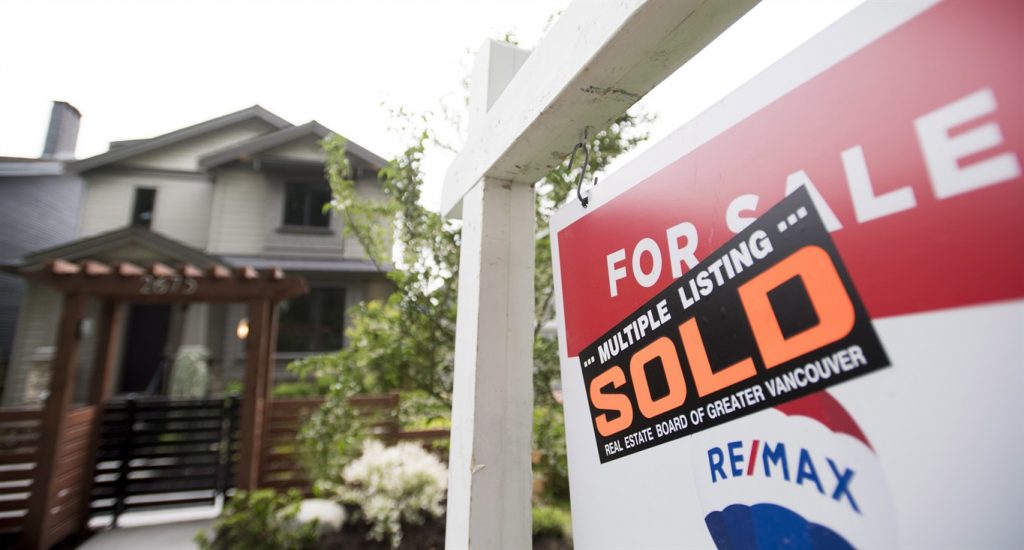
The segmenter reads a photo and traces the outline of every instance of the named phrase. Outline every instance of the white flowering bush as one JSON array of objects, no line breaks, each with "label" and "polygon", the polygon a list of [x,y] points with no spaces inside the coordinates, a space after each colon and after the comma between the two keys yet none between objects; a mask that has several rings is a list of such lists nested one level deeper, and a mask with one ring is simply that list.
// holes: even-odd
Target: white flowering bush
[{"label": "white flowering bush", "polygon": [[414,443],[403,443],[387,448],[379,441],[370,439],[364,443],[362,455],[348,464],[342,471],[343,486],[330,487],[344,502],[358,506],[364,518],[371,527],[369,536],[377,541],[387,538],[394,549],[401,544],[403,522],[421,524],[430,516],[439,517],[444,511],[442,504],[447,488],[447,468],[433,455]]}]

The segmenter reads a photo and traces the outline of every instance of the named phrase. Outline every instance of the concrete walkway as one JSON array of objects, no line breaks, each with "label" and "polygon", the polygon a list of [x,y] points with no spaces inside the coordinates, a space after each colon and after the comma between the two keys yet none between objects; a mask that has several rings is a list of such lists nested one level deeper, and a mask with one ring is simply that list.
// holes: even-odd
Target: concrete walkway
[{"label": "concrete walkway", "polygon": [[113,530],[100,532],[94,535],[78,549],[83,550],[136,550],[140,549],[151,550],[186,550],[197,547],[193,540],[200,531],[208,530],[213,523],[213,519],[196,519],[196,520],[131,527],[120,527]]},{"label": "concrete walkway", "polygon": [[213,519],[196,520],[156,525],[117,528],[97,533],[78,548],[82,550],[136,550],[140,549],[149,550],[187,550],[197,548],[193,540],[197,532],[210,529]]}]

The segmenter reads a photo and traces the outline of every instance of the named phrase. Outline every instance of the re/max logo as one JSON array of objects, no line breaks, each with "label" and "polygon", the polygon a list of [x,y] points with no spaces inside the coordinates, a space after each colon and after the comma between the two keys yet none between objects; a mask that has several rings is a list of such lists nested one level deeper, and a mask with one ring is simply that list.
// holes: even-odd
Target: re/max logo
[{"label": "re/max logo", "polygon": [[[724,448],[716,446],[707,450],[710,477],[713,484],[725,479],[759,475],[769,478],[779,478],[796,485],[813,486],[821,495],[830,495],[835,502],[845,500],[855,512],[861,513],[852,491],[851,484],[855,476],[855,470],[847,467],[842,468],[830,457],[813,458],[811,453],[805,448],[791,448],[788,454],[785,443],[779,442],[773,446],[770,442],[753,439],[748,447],[741,441],[733,441],[726,444]],[[827,464],[827,470],[821,467]]]}]

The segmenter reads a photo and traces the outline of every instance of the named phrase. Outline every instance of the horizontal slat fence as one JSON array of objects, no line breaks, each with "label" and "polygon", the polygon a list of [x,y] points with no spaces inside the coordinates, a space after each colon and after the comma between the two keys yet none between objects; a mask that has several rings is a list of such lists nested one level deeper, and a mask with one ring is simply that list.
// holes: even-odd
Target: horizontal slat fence
[{"label": "horizontal slat fence", "polygon": [[160,398],[117,401],[109,402],[103,412],[92,495],[92,515],[111,515],[115,525],[119,516],[128,511],[179,506],[213,505],[218,494],[224,493],[233,482],[237,449],[239,401],[236,397],[188,400]]},{"label": "horizontal slat fence", "polygon": [[[311,490],[311,481],[302,464],[298,435],[304,423],[323,403],[323,398],[275,400],[269,404],[262,454],[259,486],[280,490],[297,489],[308,494]],[[350,398],[349,403],[370,427],[375,435],[388,445],[401,441],[415,441],[428,444],[449,438],[449,430],[444,429],[405,431],[401,429],[398,414],[401,394],[394,392],[381,395],[361,395]]]},{"label": "horizontal slat fence", "polygon": [[285,491],[291,489],[307,492],[311,489],[311,480],[302,465],[298,440],[298,434],[302,426],[312,413],[316,411],[324,401],[320,398],[302,399],[274,400],[269,403],[266,420],[261,459],[259,486]]},{"label": "horizontal slat fence", "polygon": [[38,408],[0,408],[0,546],[5,540],[14,541],[19,533],[23,530],[35,472],[42,414],[42,410]]},{"label": "horizontal slat fence", "polygon": [[[54,463],[54,497],[46,521],[46,538],[53,543],[75,533],[82,521],[79,515],[88,498],[91,516],[112,516],[113,525],[124,512],[147,509],[214,504],[216,498],[234,487],[238,449],[239,399],[235,397],[190,400],[151,398],[111,401],[101,408],[82,407],[69,411]],[[0,546],[17,539],[24,526],[36,468],[42,410],[34,409],[0,409]],[[284,490],[295,488],[308,493],[312,483],[302,466],[297,437],[304,422],[323,404],[320,398],[271,401],[267,415],[261,467],[260,486]],[[399,394],[354,397],[349,403],[371,424],[377,436],[387,443],[411,440],[427,443],[448,437],[448,430],[401,431],[398,420]],[[90,455],[91,427],[99,425],[94,466],[87,464]],[[86,495],[90,472],[93,476],[91,494]]]}]

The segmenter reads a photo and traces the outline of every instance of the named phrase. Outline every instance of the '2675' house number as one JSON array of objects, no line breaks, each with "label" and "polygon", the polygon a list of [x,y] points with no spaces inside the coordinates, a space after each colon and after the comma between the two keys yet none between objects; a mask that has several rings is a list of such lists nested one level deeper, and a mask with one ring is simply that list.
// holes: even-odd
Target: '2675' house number
[{"label": "'2675' house number", "polygon": [[195,278],[189,277],[183,277],[179,275],[154,277],[148,274],[143,276],[139,293],[143,295],[167,295],[171,294],[192,295],[198,290],[198,282]]}]

